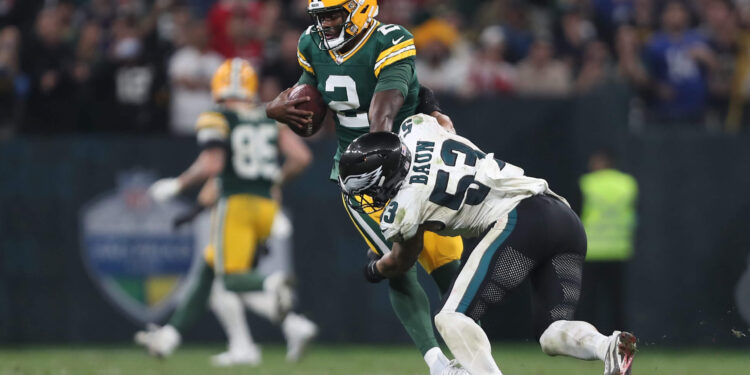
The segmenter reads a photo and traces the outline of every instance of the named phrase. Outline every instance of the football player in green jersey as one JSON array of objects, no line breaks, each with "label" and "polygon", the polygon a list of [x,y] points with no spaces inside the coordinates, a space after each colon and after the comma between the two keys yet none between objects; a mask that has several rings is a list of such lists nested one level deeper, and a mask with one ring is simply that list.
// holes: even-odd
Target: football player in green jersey
[{"label": "football player in green jersey", "polygon": [[[314,23],[301,35],[298,45],[298,61],[303,71],[297,84],[309,84],[317,88],[334,117],[338,145],[330,178],[337,181],[339,157],[353,139],[368,132],[393,131],[407,117],[419,112],[426,112],[439,118],[444,125],[452,130],[450,119],[440,113],[428,90],[420,88],[415,70],[416,51],[412,34],[400,25],[381,23],[374,18],[378,11],[377,0],[309,0],[308,11]],[[416,270],[413,269],[402,277],[389,280],[391,301],[395,312],[423,355],[432,375],[455,370],[440,349],[434,335],[427,296],[417,280]],[[442,293],[446,292],[458,270],[463,245],[460,237],[443,237],[427,231],[424,237],[424,250],[420,256],[420,263],[436,282]],[[379,229],[380,211],[362,209],[369,197],[364,196],[349,200],[342,197],[344,208],[376,257],[389,253],[392,246],[384,237]],[[309,123],[312,113],[294,107],[307,98],[289,99],[288,89],[267,105],[267,115],[291,127],[302,128]]]},{"label": "football player in green jersey", "polygon": [[[306,145],[287,128],[266,117],[263,106],[256,106],[257,75],[248,62],[241,59],[232,59],[224,62],[213,76],[212,93],[219,106],[214,110],[202,113],[197,120],[197,137],[202,150],[195,162],[177,178],[167,178],[157,181],[148,191],[155,201],[160,202],[172,198],[186,187],[218,179],[218,199],[213,212],[211,243],[207,248],[198,278],[185,299],[181,301],[167,325],[139,332],[134,336],[137,343],[146,347],[150,354],[162,357],[170,355],[180,343],[182,334],[205,310],[215,277],[219,278],[224,287],[213,289],[212,304],[225,302],[224,309],[214,308],[229,337],[229,351],[213,358],[214,365],[257,364],[260,360],[260,353],[250,338],[241,306],[235,295],[233,300],[228,292],[264,291],[269,297],[266,317],[280,324],[291,349],[299,349],[299,345],[316,333],[297,316],[287,313],[291,307],[293,297],[286,275],[280,271],[265,277],[253,269],[257,245],[269,237],[279,204],[271,196],[272,188],[301,172],[310,162],[312,157]],[[299,335],[301,325],[307,325],[307,335]],[[282,166],[278,157],[279,151],[286,159]]]}]

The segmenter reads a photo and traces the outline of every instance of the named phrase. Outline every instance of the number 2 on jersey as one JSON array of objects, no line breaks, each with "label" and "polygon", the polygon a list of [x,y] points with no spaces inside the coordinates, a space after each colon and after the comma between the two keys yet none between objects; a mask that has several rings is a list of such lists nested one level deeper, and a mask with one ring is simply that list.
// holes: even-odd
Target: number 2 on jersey
[{"label": "number 2 on jersey", "polygon": [[328,106],[335,111],[341,125],[348,128],[369,128],[369,123],[368,114],[364,112],[358,113],[354,116],[347,116],[342,113],[345,111],[359,110],[360,103],[356,88],[356,83],[352,77],[343,75],[331,75],[326,79],[325,88],[325,92],[332,92],[337,88],[345,88],[346,92],[346,100],[342,101],[331,101]]}]

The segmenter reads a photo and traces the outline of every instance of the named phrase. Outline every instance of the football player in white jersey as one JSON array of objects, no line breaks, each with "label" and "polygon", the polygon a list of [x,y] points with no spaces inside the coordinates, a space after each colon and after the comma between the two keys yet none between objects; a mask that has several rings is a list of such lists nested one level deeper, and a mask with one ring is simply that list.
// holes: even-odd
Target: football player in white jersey
[{"label": "football player in white jersey", "polygon": [[472,251],[464,251],[463,267],[435,319],[436,327],[460,364],[473,375],[502,375],[491,354],[490,342],[477,321],[482,318],[488,307],[501,302],[509,292],[529,277],[533,290],[533,330],[544,352],[549,355],[564,355],[580,359],[605,361],[604,375],[629,374],[636,347],[636,339],[631,333],[616,331],[610,336],[601,335],[590,323],[571,320],[580,295],[582,268],[586,250],[586,236],[581,222],[564,199],[551,191],[545,180],[525,176],[522,169],[494,158],[493,154],[485,154],[469,140],[442,129],[433,117],[422,114],[407,118],[401,125],[399,135],[384,132],[366,134],[355,139],[341,157],[339,183],[344,194],[355,197],[364,194],[371,196],[373,202],[361,201],[364,207],[383,210],[380,226],[386,238],[395,243],[391,252],[370,262],[364,271],[368,281],[375,282],[399,275],[413,266],[422,248],[422,231],[429,230],[441,235],[484,236]]}]

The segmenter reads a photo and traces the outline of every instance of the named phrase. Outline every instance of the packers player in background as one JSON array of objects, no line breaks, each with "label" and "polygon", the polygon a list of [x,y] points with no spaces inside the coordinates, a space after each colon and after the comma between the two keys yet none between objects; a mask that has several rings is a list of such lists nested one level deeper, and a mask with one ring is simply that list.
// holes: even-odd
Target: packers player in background
[{"label": "packers player in background", "polygon": [[[394,131],[400,122],[417,111],[429,113],[441,119],[443,126],[453,129],[448,117],[441,114],[428,89],[421,90],[415,71],[415,49],[413,37],[403,26],[392,24],[382,24],[374,18],[378,12],[377,0],[310,0],[307,9],[314,23],[301,36],[298,43],[298,63],[304,70],[297,84],[309,84],[317,88],[329,108],[333,111],[338,145],[330,178],[335,182],[338,177],[338,161],[341,154],[353,139],[368,132]],[[416,268],[403,275],[389,280],[391,304],[402,324],[424,357],[432,375],[437,375],[451,369],[451,364],[442,352],[434,335],[428,298],[417,279]],[[428,231],[424,236],[424,249],[419,260],[424,269],[432,276],[442,293],[446,292],[459,269],[463,245],[460,237],[442,237]],[[362,212],[356,209],[362,202],[347,200],[342,198],[345,209],[372,251],[371,256],[379,257],[390,252],[392,245],[379,230],[380,212]],[[310,122],[311,112],[294,108],[303,98],[290,100],[288,88],[267,105],[267,115],[294,128],[301,129]]]},{"label": "packers player in background", "polygon": [[[197,138],[202,151],[193,164],[178,177],[159,180],[148,191],[156,202],[163,202],[175,196],[188,187],[207,182],[199,197],[203,204],[211,205],[213,195],[219,195],[212,214],[211,243],[207,248],[197,281],[164,327],[151,326],[148,330],[136,333],[135,341],[146,348],[150,354],[165,357],[170,355],[180,343],[182,335],[205,310],[215,278],[218,282],[213,287],[212,305],[229,338],[229,350],[213,358],[215,365],[256,364],[260,362],[260,352],[250,338],[241,304],[236,293],[263,291],[268,298],[259,303],[264,316],[281,325],[290,348],[299,351],[317,330],[312,323],[297,315],[287,314],[292,307],[293,297],[288,276],[280,271],[266,277],[253,270],[257,246],[269,236],[279,205],[272,197],[272,189],[298,174],[311,162],[312,156],[306,145],[287,128],[266,117],[263,106],[256,106],[257,75],[248,62],[241,59],[230,59],[221,65],[212,79],[212,92],[218,105],[215,110],[201,114],[197,121]],[[218,182],[217,194],[211,192],[213,180]],[[278,151],[285,157],[284,164],[280,167]],[[294,360],[300,353],[292,353]]]},{"label": "packers player in background", "polygon": [[[225,288],[222,280],[214,278],[209,300],[209,305],[221,324],[229,340],[228,351],[212,356],[211,361],[214,365],[222,367],[237,365],[259,365],[261,361],[261,352],[253,341],[245,318],[244,307],[256,314],[265,318],[274,323],[280,323],[287,345],[286,361],[293,363],[299,361],[309,343],[317,334],[317,325],[306,318],[291,311],[284,317],[280,316],[275,308],[274,295],[263,291],[240,293],[231,292]],[[269,237],[265,242],[265,255],[271,257],[280,251],[289,253],[290,248],[282,249],[291,245],[292,226],[289,219],[280,208],[274,218]],[[198,196],[196,206],[174,220],[176,227],[193,220],[205,208],[214,206],[220,199],[219,179],[215,178],[205,183]],[[280,202],[281,195],[280,186],[276,184],[272,189],[272,197]],[[260,261],[262,253],[255,257],[258,269],[262,268]],[[275,271],[266,267],[264,275]]]}]

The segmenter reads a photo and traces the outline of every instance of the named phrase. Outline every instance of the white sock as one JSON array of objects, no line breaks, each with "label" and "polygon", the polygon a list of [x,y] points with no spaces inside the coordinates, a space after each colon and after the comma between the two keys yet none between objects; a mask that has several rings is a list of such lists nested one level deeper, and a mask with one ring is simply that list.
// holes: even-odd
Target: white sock
[{"label": "white sock", "polygon": [[563,355],[585,360],[594,360],[599,359],[603,361],[605,357],[609,342],[609,338],[599,333],[593,325],[583,321],[570,321],[560,320],[552,323],[545,331],[540,338],[540,343],[543,351],[550,356]]},{"label": "white sock", "polygon": [[254,345],[246,319],[243,306],[240,299],[237,294],[226,290],[220,280],[215,280],[213,285],[209,302],[212,310],[223,327],[229,342],[228,347],[229,351],[244,351],[249,350]]},{"label": "white sock", "polygon": [[435,316],[435,325],[451,351],[455,356],[459,363],[472,375],[503,375],[495,362],[492,356],[490,343],[485,333],[480,326],[470,318],[461,313],[450,311],[442,311]]},{"label": "white sock", "polygon": [[272,322],[277,322],[278,318],[278,310],[271,294],[264,291],[259,291],[255,292],[242,293],[241,297],[246,307],[254,313],[267,319]]},{"label": "white sock", "polygon": [[181,341],[181,335],[179,331],[171,325],[168,324],[164,326],[161,329],[164,335],[170,336],[170,340],[176,341],[178,343],[182,342]]},{"label": "white sock", "polygon": [[447,358],[439,347],[433,347],[426,352],[424,356],[424,360],[430,369],[430,375],[438,375],[442,373],[446,366],[448,366],[449,362],[448,358]]}]

